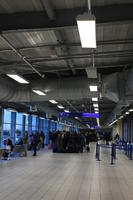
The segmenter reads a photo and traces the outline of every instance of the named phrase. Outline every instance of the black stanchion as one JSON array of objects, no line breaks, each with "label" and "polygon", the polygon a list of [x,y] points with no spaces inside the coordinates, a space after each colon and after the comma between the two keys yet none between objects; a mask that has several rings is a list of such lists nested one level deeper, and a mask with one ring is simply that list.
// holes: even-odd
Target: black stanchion
[{"label": "black stanchion", "polygon": [[132,160],[132,144],[130,144],[129,147],[129,159]]},{"label": "black stanchion", "polygon": [[96,160],[98,157],[98,141],[96,144]]},{"label": "black stanchion", "polygon": [[129,159],[130,155],[130,146],[131,145],[127,144],[127,156]]},{"label": "black stanchion", "polygon": [[96,157],[97,161],[100,161],[100,146],[97,141],[96,146]]},{"label": "black stanchion", "polygon": [[114,159],[116,159],[116,147],[112,142],[111,153],[111,165],[115,164],[114,163]]},{"label": "black stanchion", "polygon": [[113,154],[115,161],[116,159],[116,146],[117,145],[113,144]]},{"label": "black stanchion", "polygon": [[125,153],[127,156],[127,142],[125,145]]}]

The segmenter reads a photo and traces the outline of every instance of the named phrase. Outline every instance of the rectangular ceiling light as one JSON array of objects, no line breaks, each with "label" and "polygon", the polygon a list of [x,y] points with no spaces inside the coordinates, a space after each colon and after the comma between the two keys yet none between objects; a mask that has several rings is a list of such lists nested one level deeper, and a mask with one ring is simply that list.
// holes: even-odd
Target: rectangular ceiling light
[{"label": "rectangular ceiling light", "polygon": [[64,112],[69,113],[69,110],[64,110]]},{"label": "rectangular ceiling light", "polygon": [[61,105],[58,105],[56,106],[60,109],[64,109],[65,108]]},{"label": "rectangular ceiling light", "polygon": [[127,115],[130,113],[128,112],[124,113]]},{"label": "rectangular ceiling light", "polygon": [[92,98],[92,101],[98,101],[98,99],[99,98],[96,97]]},{"label": "rectangular ceiling light", "polygon": [[93,107],[98,108],[98,104],[93,104]]},{"label": "rectangular ceiling light", "polygon": [[96,111],[94,112],[97,114],[100,112]]},{"label": "rectangular ceiling light", "polygon": [[46,93],[45,93],[40,90],[33,89],[32,91],[37,94],[41,96],[46,95]]},{"label": "rectangular ceiling light", "polygon": [[51,102],[52,104],[56,104],[59,103],[54,100],[49,100],[49,102]]},{"label": "rectangular ceiling light", "polygon": [[98,87],[95,85],[90,85],[89,87],[91,92],[97,92],[98,91]]},{"label": "rectangular ceiling light", "polygon": [[133,109],[130,109],[129,112],[133,112]]},{"label": "rectangular ceiling light", "polygon": [[77,24],[78,28],[81,41],[82,48],[96,48],[96,22],[94,16],[90,15],[92,14],[86,13],[82,15],[79,15],[77,18]]},{"label": "rectangular ceiling light", "polygon": [[8,76],[21,84],[29,84],[29,82],[25,79],[19,75],[15,74],[7,74],[7,76]]}]

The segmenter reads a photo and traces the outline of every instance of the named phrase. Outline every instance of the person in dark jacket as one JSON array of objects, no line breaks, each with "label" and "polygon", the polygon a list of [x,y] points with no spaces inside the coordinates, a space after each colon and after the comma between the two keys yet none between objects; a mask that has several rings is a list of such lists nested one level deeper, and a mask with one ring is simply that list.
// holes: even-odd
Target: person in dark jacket
[{"label": "person in dark jacket", "polygon": [[33,136],[33,153],[34,151],[33,156],[36,156],[37,152],[37,147],[39,140],[38,139],[38,135],[36,131],[35,134]]},{"label": "person in dark jacket", "polygon": [[41,131],[40,137],[41,143],[41,147],[44,148],[45,146],[44,142],[45,140],[45,135],[43,131]]}]

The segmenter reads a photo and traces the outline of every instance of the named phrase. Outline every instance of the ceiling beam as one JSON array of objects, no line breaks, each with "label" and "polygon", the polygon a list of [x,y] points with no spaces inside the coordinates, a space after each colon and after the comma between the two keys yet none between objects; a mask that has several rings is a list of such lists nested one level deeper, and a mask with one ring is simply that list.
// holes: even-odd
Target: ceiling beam
[{"label": "ceiling beam", "polygon": [[[59,56],[56,58],[52,58],[48,56],[46,57],[40,56],[42,57],[27,57],[27,59],[34,63],[35,65],[35,63],[48,62],[57,61],[64,60],[77,59],[81,59],[90,58],[92,57],[92,53],[79,53],[81,54],[77,54],[65,55]],[[133,50],[123,50],[121,51],[117,51],[95,52],[95,59],[98,58],[115,58],[124,57],[122,58],[127,57],[133,57]]]},{"label": "ceiling beam", "polygon": [[[40,48],[54,48],[64,46],[64,45],[65,44],[65,45],[67,48],[76,47],[81,47],[81,43],[71,43],[65,42],[65,43],[55,44],[42,44],[31,46],[22,47],[16,48],[20,51],[23,51],[35,49]],[[97,46],[110,45],[121,45],[128,44],[132,45],[133,43],[133,39],[121,39],[119,40],[113,40],[101,41],[97,41]],[[10,52],[13,50],[11,49],[5,49],[0,48],[0,52]],[[7,34],[6,36],[8,37]]]},{"label": "ceiling beam", "polygon": [[[51,30],[49,29],[59,29],[71,27],[77,27],[76,20],[77,15],[82,14],[88,10],[87,7],[84,8],[65,9],[59,10],[55,10],[56,20],[54,20],[50,21],[48,17],[44,12],[45,11],[37,12],[31,12],[4,14],[0,14],[0,31],[17,30],[19,29],[20,31],[22,30],[37,29]],[[102,6],[96,7],[92,7],[92,12],[95,16],[96,18],[97,24],[111,23],[125,21],[129,21],[133,20],[133,4],[117,4],[119,5]]]},{"label": "ceiling beam", "polygon": [[[17,71],[17,69],[20,73],[29,74],[34,72],[29,68],[27,68],[27,66],[23,63],[24,64],[20,63],[9,62],[4,64],[2,63],[0,63],[0,73],[2,73],[6,71],[4,70],[8,71],[15,70]],[[97,69],[106,68],[104,69],[109,68],[122,68],[122,69],[126,67],[124,66],[133,66],[133,62],[126,61],[128,62],[115,63],[109,64],[111,63],[101,63],[103,64],[96,63],[96,67]],[[43,73],[47,72],[48,73],[53,73],[57,72],[66,71],[69,69],[63,66],[57,67],[59,66],[42,66],[44,65],[40,66],[36,65],[35,66],[37,70],[39,67],[39,71]],[[80,70],[82,70],[86,68],[86,65],[74,65],[75,69]]]},{"label": "ceiling beam", "polygon": [[[64,46],[60,46],[60,44],[64,44],[64,40],[60,32],[58,31],[60,30],[54,30],[54,33],[59,45],[59,47],[57,48],[55,48],[55,52],[57,52],[57,56],[60,55],[60,51],[63,51],[65,55],[68,55],[69,57],[69,52],[65,45]],[[51,4],[50,0],[41,0],[41,2],[43,5],[46,12],[48,16],[49,20],[56,20],[56,15],[51,5]],[[65,61],[68,67],[69,68],[70,68],[74,76],[76,73],[76,72],[74,68],[74,64],[73,64],[72,60],[67,60]]]}]

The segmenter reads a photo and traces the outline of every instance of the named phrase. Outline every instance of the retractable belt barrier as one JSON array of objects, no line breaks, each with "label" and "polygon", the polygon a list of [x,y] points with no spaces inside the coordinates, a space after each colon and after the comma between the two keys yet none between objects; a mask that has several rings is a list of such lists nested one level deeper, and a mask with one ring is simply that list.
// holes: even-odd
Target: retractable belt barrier
[{"label": "retractable belt barrier", "polygon": [[96,146],[96,160],[99,161],[100,161],[100,148],[104,148],[111,149],[111,165],[115,164],[114,163],[114,160],[116,160],[116,151],[117,149],[122,150],[126,151],[125,152],[125,153],[130,160],[132,160],[133,145],[128,143],[125,144],[125,146],[119,145],[112,143],[111,145],[101,144],[100,145],[97,141]]}]

